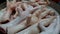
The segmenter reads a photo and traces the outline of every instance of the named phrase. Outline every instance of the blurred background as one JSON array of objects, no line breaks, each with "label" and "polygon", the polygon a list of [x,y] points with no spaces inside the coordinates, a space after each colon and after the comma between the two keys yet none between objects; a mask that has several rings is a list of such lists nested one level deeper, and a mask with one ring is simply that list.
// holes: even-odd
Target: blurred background
[{"label": "blurred background", "polygon": [[[60,0],[49,0],[51,3],[49,6],[56,10],[60,15]],[[0,10],[6,7],[6,0],[0,0]]]},{"label": "blurred background", "polygon": [[[52,3],[48,6],[50,6],[54,9],[60,14],[60,0],[48,0]],[[0,0],[0,10],[6,7],[6,0]]]}]

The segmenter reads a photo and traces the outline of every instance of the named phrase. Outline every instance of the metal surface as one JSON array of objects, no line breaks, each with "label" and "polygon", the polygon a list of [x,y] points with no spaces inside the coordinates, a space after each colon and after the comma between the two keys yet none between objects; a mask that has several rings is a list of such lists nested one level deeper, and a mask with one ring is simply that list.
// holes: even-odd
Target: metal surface
[{"label": "metal surface", "polygon": [[56,3],[51,1],[51,4],[49,6],[56,10],[60,15],[60,5],[59,5]]}]

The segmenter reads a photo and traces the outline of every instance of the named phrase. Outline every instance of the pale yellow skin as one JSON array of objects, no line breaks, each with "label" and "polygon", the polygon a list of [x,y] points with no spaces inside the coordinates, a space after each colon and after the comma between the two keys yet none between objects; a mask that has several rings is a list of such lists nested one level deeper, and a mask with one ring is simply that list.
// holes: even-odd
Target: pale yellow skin
[{"label": "pale yellow skin", "polygon": [[[42,10],[37,11],[39,10],[35,11],[36,12],[32,14],[31,18],[28,18],[31,20],[27,23],[26,21],[26,20],[25,20],[18,25],[13,27],[8,28],[8,33],[13,34],[25,28],[30,25],[32,25],[36,23],[37,23],[38,19],[39,18],[35,16],[37,16],[37,13],[40,13],[38,12]],[[35,14],[35,15],[34,16],[34,14]],[[28,21],[29,20],[27,20],[27,21]],[[23,25],[22,26],[22,24],[23,24]],[[13,30],[15,31],[12,31]]]},{"label": "pale yellow skin", "polygon": [[[4,12],[2,12],[2,15],[0,15],[0,22],[2,22],[2,21],[10,20],[10,22],[7,23],[7,24],[0,24],[0,27],[2,27],[3,29],[5,29],[5,30],[7,29],[9,31],[7,32],[8,34],[37,34],[40,33],[38,28],[37,28],[37,26],[40,26],[40,28],[42,28],[42,30],[44,30],[44,31],[50,28],[52,25],[50,27],[46,28],[44,26],[47,26],[52,23],[51,21],[53,21],[55,19],[55,17],[53,14],[55,12],[53,10],[50,10],[50,9],[46,8],[47,5],[48,4],[48,0],[46,0],[47,2],[44,2],[44,0],[42,0],[38,2],[35,2],[35,0],[26,1],[22,0],[22,2],[16,2],[16,0],[13,0],[12,2],[10,2],[7,0],[7,10],[6,9],[3,9]],[[15,15],[10,16],[13,10],[15,9],[16,12]],[[43,32],[41,34],[47,33],[47,31],[46,32]],[[44,17],[48,16],[49,18],[44,18]],[[36,7],[33,7],[33,5],[36,5]],[[50,14],[50,18],[48,14]],[[20,30],[24,29],[23,31]],[[25,2],[24,4],[23,2]],[[29,2],[31,3],[29,4]],[[51,15],[53,15],[52,17]],[[9,17],[11,17],[10,19]],[[14,17],[15,19],[13,19]],[[44,18],[43,20],[42,18]],[[27,26],[28,28],[26,28]],[[24,29],[25,27],[26,29]],[[48,32],[50,34],[50,32]],[[15,32],[18,32],[18,33]],[[23,9],[25,9],[23,10]],[[31,13],[33,13],[31,14]],[[39,24],[40,23],[40,25]],[[43,24],[41,25],[41,24]],[[43,26],[43,25],[45,25]],[[48,30],[48,31],[50,31]],[[31,1],[31,2],[30,1]],[[40,5],[39,5],[40,4]],[[24,20],[25,19],[25,20]],[[29,26],[29,27],[28,26]],[[53,27],[52,27],[53,28]],[[19,31],[19,32],[18,32]]]},{"label": "pale yellow skin", "polygon": [[[38,24],[39,23],[49,23],[49,22],[55,18],[53,16],[53,19],[52,18],[52,17],[49,19],[44,19],[46,20],[42,19],[44,20],[41,19],[41,22],[39,19],[38,23],[36,23],[33,25],[22,31],[17,33],[18,34],[34,34],[32,33],[37,34],[39,33]],[[48,20],[48,21],[47,22],[47,20]],[[42,27],[41,26],[41,28],[42,28]]]}]

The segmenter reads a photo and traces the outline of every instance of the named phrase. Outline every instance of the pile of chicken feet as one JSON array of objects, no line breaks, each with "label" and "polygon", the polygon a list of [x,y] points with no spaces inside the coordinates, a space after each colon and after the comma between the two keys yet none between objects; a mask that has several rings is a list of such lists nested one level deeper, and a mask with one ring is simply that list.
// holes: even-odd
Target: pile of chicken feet
[{"label": "pile of chicken feet", "polygon": [[4,33],[5,34],[58,34],[59,32],[59,24],[56,19],[57,19],[57,15],[56,15],[54,10],[52,9],[47,8],[48,4],[49,4],[51,3],[47,0],[30,0],[26,1],[28,0],[23,0],[19,1],[15,0],[11,1],[7,0],[7,7],[1,10],[0,13],[0,32]]}]

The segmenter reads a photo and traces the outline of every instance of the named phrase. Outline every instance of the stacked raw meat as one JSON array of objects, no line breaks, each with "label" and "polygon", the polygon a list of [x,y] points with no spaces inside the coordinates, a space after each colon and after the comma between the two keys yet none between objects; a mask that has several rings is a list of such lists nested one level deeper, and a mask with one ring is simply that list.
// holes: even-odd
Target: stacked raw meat
[{"label": "stacked raw meat", "polygon": [[[14,0],[10,2],[11,1],[7,0],[7,7],[1,10],[0,13],[0,29],[1,27],[0,31],[5,34],[7,33],[8,34],[58,34],[59,32],[59,24],[58,17],[53,9],[48,8],[48,4],[49,4],[51,3],[47,0],[43,1],[45,0],[27,0],[29,1],[25,0],[21,0],[21,1]],[[3,29],[5,30],[2,30]]]}]

